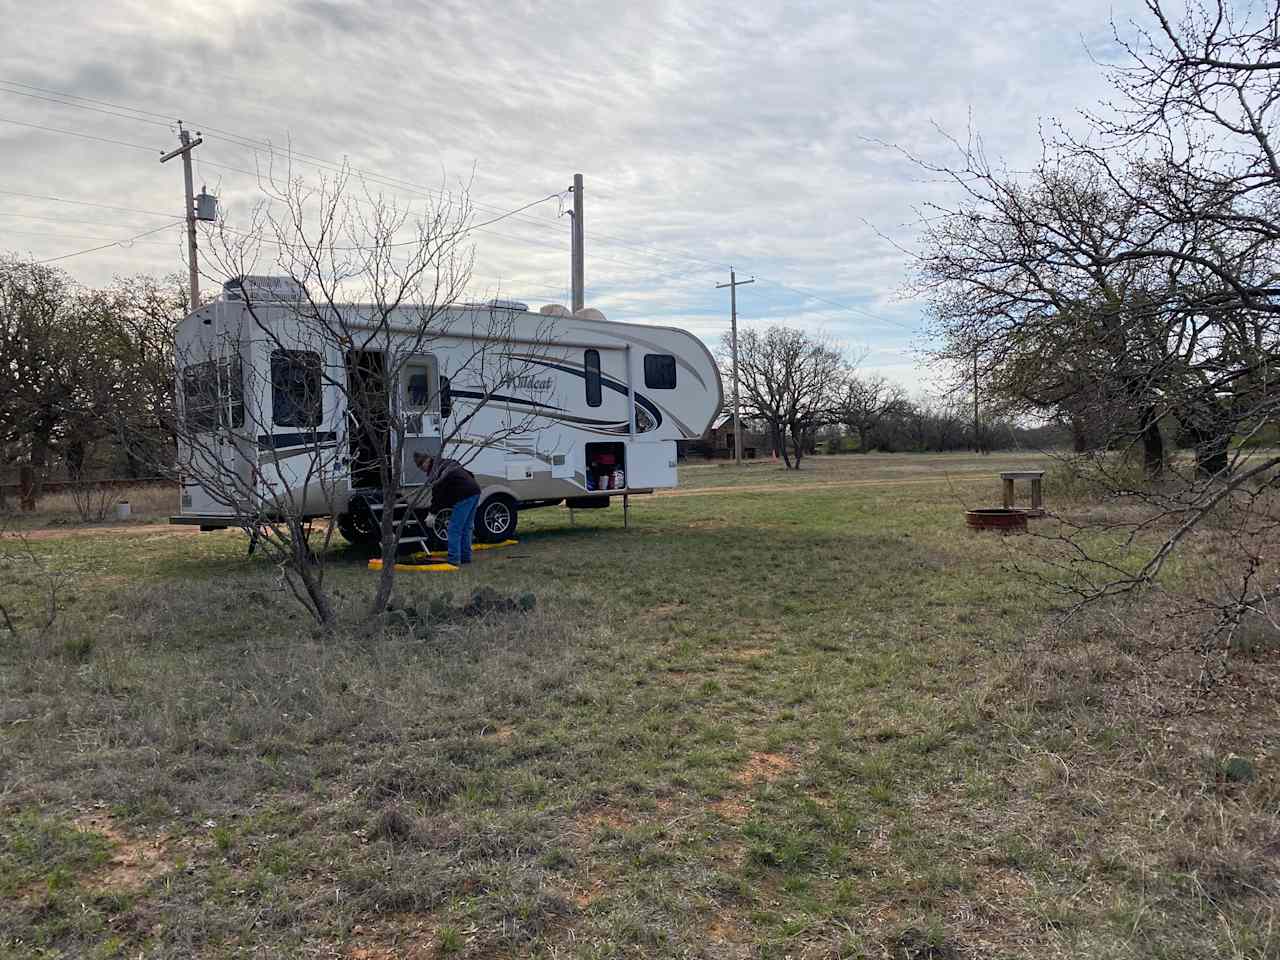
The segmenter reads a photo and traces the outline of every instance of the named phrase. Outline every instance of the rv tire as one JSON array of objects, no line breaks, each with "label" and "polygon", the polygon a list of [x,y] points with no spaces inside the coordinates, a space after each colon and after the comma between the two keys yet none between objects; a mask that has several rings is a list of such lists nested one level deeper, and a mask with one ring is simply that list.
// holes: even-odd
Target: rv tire
[{"label": "rv tire", "polygon": [[514,538],[518,521],[518,511],[516,501],[506,494],[495,494],[483,502],[477,511],[475,523],[475,538],[484,543],[495,543]]},{"label": "rv tire", "polygon": [[339,514],[336,519],[336,524],[341,535],[352,545],[364,547],[377,547],[380,543],[380,531],[377,526],[372,523],[372,514],[366,511]]}]

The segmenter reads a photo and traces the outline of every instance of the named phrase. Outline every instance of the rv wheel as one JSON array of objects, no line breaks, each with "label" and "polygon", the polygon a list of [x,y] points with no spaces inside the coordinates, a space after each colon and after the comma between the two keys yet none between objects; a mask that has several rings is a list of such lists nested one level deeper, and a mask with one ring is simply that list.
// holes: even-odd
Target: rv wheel
[{"label": "rv wheel", "polygon": [[336,522],[340,534],[352,545],[366,547],[377,547],[380,542],[380,530],[373,520],[372,514],[367,509],[362,511],[355,511],[338,515]]},{"label": "rv wheel", "polygon": [[448,541],[448,529],[452,508],[447,508],[431,515],[431,523],[426,525],[427,539],[432,550],[442,550],[447,549]]},{"label": "rv wheel", "polygon": [[480,542],[494,543],[513,538],[516,532],[518,513],[515,501],[507,495],[498,494],[485,501],[478,510],[475,525],[475,536]]}]

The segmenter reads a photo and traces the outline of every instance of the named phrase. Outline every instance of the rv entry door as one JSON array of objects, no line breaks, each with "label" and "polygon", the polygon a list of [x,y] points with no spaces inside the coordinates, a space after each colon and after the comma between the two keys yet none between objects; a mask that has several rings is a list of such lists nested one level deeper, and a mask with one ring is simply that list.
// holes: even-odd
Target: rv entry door
[{"label": "rv entry door", "polygon": [[414,462],[414,453],[423,453],[435,457],[440,454],[442,430],[440,407],[440,383],[436,358],[432,355],[414,356],[402,367],[398,395],[399,414],[404,420],[404,440],[401,451],[402,478],[405,486],[414,486],[424,484],[427,478]]}]

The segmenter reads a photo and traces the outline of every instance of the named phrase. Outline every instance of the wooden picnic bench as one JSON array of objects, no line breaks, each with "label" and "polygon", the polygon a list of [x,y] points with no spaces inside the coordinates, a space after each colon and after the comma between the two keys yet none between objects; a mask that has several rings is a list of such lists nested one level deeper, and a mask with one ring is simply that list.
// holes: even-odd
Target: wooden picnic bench
[{"label": "wooden picnic bench", "polygon": [[1025,511],[1029,516],[1043,516],[1045,512],[1043,505],[1043,470],[1002,471],[1000,477],[1003,484],[1003,506],[1007,509],[1013,509],[1015,502],[1015,481],[1020,480],[1030,481],[1031,494],[1031,508]]}]

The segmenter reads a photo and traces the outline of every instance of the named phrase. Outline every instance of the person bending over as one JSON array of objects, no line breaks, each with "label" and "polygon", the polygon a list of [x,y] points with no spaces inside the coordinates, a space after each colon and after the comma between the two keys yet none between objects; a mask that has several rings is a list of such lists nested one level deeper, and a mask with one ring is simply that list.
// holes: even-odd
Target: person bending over
[{"label": "person bending over", "polygon": [[422,453],[414,453],[414,463],[422,470],[431,486],[431,512],[435,513],[452,508],[448,529],[447,562],[454,567],[471,563],[475,515],[481,490],[473,474],[455,460],[443,458],[437,459]]}]

